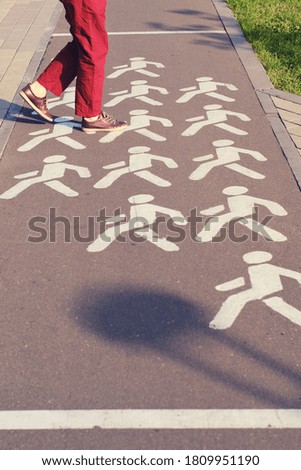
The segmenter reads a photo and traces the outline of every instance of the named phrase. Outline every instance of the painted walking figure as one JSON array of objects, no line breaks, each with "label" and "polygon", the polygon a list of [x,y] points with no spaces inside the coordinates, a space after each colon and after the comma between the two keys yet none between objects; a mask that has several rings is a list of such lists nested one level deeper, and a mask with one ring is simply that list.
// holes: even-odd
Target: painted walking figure
[{"label": "painted walking figure", "polygon": [[172,186],[170,182],[154,174],[149,170],[152,166],[154,161],[162,162],[167,167],[173,169],[178,168],[177,164],[172,158],[159,156],[148,153],[151,150],[150,147],[143,146],[141,147],[133,147],[128,150],[130,155],[129,158],[129,165],[127,166],[125,160],[104,166],[103,169],[112,170],[94,185],[95,188],[102,189],[110,186],[121,177],[127,174],[131,174],[132,173],[141,178],[150,182],[151,183],[161,187],[167,187]]},{"label": "painted walking figure", "polygon": [[72,117],[68,116],[63,116],[55,119],[55,123],[52,129],[49,128],[36,131],[29,133],[29,135],[34,137],[32,139],[18,148],[18,152],[26,152],[31,150],[36,147],[40,144],[53,139],[58,141],[76,150],[80,150],[85,149],[85,145],[84,145],[69,136],[73,133],[73,130],[80,127],[80,124],[74,121]]},{"label": "painted walking figure", "polygon": [[96,131],[114,131],[123,129],[127,126],[126,122],[115,119],[102,110],[102,101],[105,72],[105,63],[108,50],[108,37],[105,24],[107,0],[60,0],[65,9],[65,17],[70,26],[72,41],[65,46],[36,80],[22,89],[19,93],[27,103],[46,121],[53,122],[53,118],[48,109],[46,96],[48,91],[59,97],[68,87],[76,77],[75,114],[82,117],[82,130],[88,132],[92,129]]},{"label": "painted walking figure", "polygon": [[92,176],[88,168],[76,165],[65,163],[66,157],[62,155],[56,155],[47,157],[43,160],[45,164],[39,177],[39,170],[18,175],[13,178],[22,180],[11,188],[0,195],[0,199],[13,199],[30,187],[35,185],[41,183],[68,197],[74,197],[78,196],[78,193],[60,181],[59,180],[64,177],[66,170],[69,170],[77,172],[80,178],[88,178]]},{"label": "painted walking figure", "polygon": [[156,62],[147,61],[144,57],[134,57],[130,59],[130,65],[124,64],[126,65],[116,66],[112,68],[116,70],[106,77],[110,79],[116,78],[124,74],[124,73],[133,71],[137,73],[151,77],[159,77],[159,75],[153,72],[146,70],[147,65],[151,65],[157,68],[165,68],[163,64]]},{"label": "painted walking figure", "polygon": [[164,127],[172,127],[173,125],[171,121],[165,118],[158,117],[150,115],[148,110],[142,110],[134,110],[129,113],[131,117],[129,126],[122,132],[118,133],[112,133],[105,136],[98,141],[101,143],[106,143],[111,142],[116,139],[123,134],[127,132],[132,131],[144,136],[152,140],[161,142],[166,141],[166,138],[150,130],[149,128],[152,122],[158,122]]},{"label": "painted walking figure", "polygon": [[[223,226],[232,222],[235,222],[247,227],[249,230],[261,235],[268,240],[279,242],[286,241],[287,237],[279,232],[259,222],[252,217],[256,212],[256,207],[261,206],[265,207],[270,210],[273,215],[286,216],[287,212],[281,205],[273,201],[246,195],[248,188],[241,186],[232,186],[224,189],[222,193],[228,196],[227,203],[229,208],[229,212],[224,212],[226,206],[220,205],[211,207],[208,209],[200,211],[201,214],[211,216],[200,233],[197,235],[196,240],[203,242],[211,242],[215,236],[217,236]],[[216,215],[221,213],[221,215]]]},{"label": "painted walking figure", "polygon": [[234,134],[239,135],[247,135],[247,132],[225,123],[228,119],[228,116],[233,116],[242,121],[252,121],[248,116],[244,114],[226,110],[223,109],[221,105],[217,105],[208,105],[203,107],[206,112],[207,118],[206,120],[204,115],[186,119],[186,122],[191,122],[193,123],[180,135],[185,136],[193,136],[200,130],[206,126],[211,125],[227,131]]},{"label": "painted walking figure", "polygon": [[106,219],[106,225],[111,224],[115,224],[108,228],[102,233],[98,237],[93,243],[88,246],[87,252],[100,252],[104,250],[122,234],[134,231],[136,236],[145,239],[159,248],[165,251],[170,252],[179,251],[178,245],[164,237],[160,237],[152,228],[161,213],[170,217],[176,225],[186,225],[187,221],[180,211],[153,204],[154,196],[147,194],[138,194],[127,199],[131,203],[129,221],[122,222],[127,219],[124,213],[116,217]]},{"label": "painted walking figure", "polygon": [[197,162],[201,162],[197,169],[193,171],[189,177],[190,180],[199,181],[206,177],[211,170],[218,167],[223,166],[245,176],[255,179],[264,179],[265,176],[253,170],[251,170],[240,163],[234,163],[241,160],[240,154],[248,155],[258,161],[266,161],[267,158],[257,151],[240,148],[231,145],[235,142],[231,140],[217,140],[212,143],[216,150],[216,159],[214,154],[210,154],[193,158],[193,161]]},{"label": "painted walking figure", "polygon": [[150,86],[146,80],[138,80],[130,82],[132,86],[131,91],[125,90],[119,92],[115,92],[108,94],[115,97],[104,105],[107,107],[112,107],[118,104],[126,99],[130,99],[131,98],[139,100],[143,102],[151,105],[158,106],[162,105],[162,103],[151,98],[147,96],[150,90],[154,90],[164,95],[168,94],[168,91],[162,87]]},{"label": "painted walking figure", "polygon": [[228,102],[233,102],[236,100],[234,99],[216,92],[219,87],[226,87],[228,90],[235,91],[239,90],[234,85],[225,83],[217,82],[213,81],[213,77],[200,77],[196,79],[198,85],[196,86],[183,88],[179,90],[186,92],[175,102],[180,103],[185,103],[189,101],[194,97],[201,94],[204,94],[213,98]]},{"label": "painted walking figure", "polygon": [[251,287],[231,295],[225,300],[220,309],[209,325],[212,329],[226,329],[232,326],[234,322],[244,308],[249,302],[260,301],[295,324],[301,327],[301,311],[297,309],[284,300],[278,294],[283,291],[282,278],[290,278],[296,280],[301,285],[301,273],[285,268],[280,267],[269,263],[273,256],[269,252],[261,251],[248,252],[243,257],[244,262],[249,265],[248,270],[249,279],[246,280],[243,276],[216,286],[215,289],[222,292],[232,291],[239,288],[251,285]]}]

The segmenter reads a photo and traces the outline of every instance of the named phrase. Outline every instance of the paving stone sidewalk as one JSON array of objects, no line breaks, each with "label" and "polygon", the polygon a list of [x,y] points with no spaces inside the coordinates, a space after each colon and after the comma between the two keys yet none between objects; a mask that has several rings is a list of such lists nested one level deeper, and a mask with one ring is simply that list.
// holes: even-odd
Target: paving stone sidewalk
[{"label": "paving stone sidewalk", "polygon": [[299,152],[301,157],[301,96],[298,96],[277,90],[273,90],[271,94],[272,99],[283,122],[286,128]]},{"label": "paving stone sidewalk", "polygon": [[[50,25],[53,13],[58,5],[58,0],[1,0],[0,23],[0,126],[1,126],[8,112],[9,107],[14,100],[16,92],[19,88],[33,58],[37,50],[43,53],[48,41],[50,32]],[[29,71],[31,80],[36,67]]]}]

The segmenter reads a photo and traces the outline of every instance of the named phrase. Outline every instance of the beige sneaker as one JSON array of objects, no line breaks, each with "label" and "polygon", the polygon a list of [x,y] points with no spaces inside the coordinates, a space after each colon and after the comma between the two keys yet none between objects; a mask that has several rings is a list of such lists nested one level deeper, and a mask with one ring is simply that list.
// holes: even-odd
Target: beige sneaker
[{"label": "beige sneaker", "polygon": [[54,120],[53,116],[49,113],[49,111],[47,107],[47,101],[46,97],[42,98],[38,98],[38,97],[34,95],[30,87],[29,83],[27,86],[22,89],[19,93],[22,98],[30,105],[32,109],[38,113],[42,118],[49,122],[53,122]]},{"label": "beige sneaker", "polygon": [[86,132],[91,134],[97,131],[102,131],[106,132],[115,131],[120,131],[126,128],[129,124],[125,121],[119,121],[106,113],[106,112],[102,111],[98,118],[94,121],[87,121],[84,117],[82,120],[82,131]]}]

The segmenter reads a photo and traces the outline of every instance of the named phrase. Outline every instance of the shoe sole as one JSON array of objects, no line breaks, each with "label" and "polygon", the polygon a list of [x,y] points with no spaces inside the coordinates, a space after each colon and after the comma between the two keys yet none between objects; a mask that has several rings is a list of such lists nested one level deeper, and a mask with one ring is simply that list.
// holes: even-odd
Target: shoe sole
[{"label": "shoe sole", "polygon": [[82,127],[81,130],[86,133],[89,134],[93,134],[96,132],[114,132],[121,131],[127,128],[129,126],[123,126],[123,127],[107,129],[105,128],[93,128],[95,129],[90,128],[86,128]]},{"label": "shoe sole", "polygon": [[53,122],[54,120],[53,118],[49,118],[34,105],[34,104],[23,91],[20,91],[19,93],[21,97],[25,100],[34,111],[37,112],[38,115],[44,119],[49,122]]}]

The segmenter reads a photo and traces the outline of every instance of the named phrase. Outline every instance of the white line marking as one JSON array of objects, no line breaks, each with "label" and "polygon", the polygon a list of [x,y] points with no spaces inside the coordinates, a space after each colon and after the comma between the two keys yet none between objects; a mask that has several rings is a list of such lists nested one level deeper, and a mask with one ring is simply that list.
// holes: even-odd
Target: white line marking
[{"label": "white line marking", "polygon": [[183,410],[163,409],[161,410],[22,410],[0,411],[0,430],[44,430],[67,429],[92,429],[96,427],[103,429],[268,429],[278,429],[301,429],[301,409],[210,409],[206,410],[192,409]]},{"label": "white line marking", "polygon": [[[137,35],[148,35],[181,34],[226,34],[226,30],[175,30],[173,31],[138,31],[116,32],[108,32],[108,35],[110,36]],[[69,33],[55,33],[51,36],[54,37],[69,37],[72,35]]]}]

